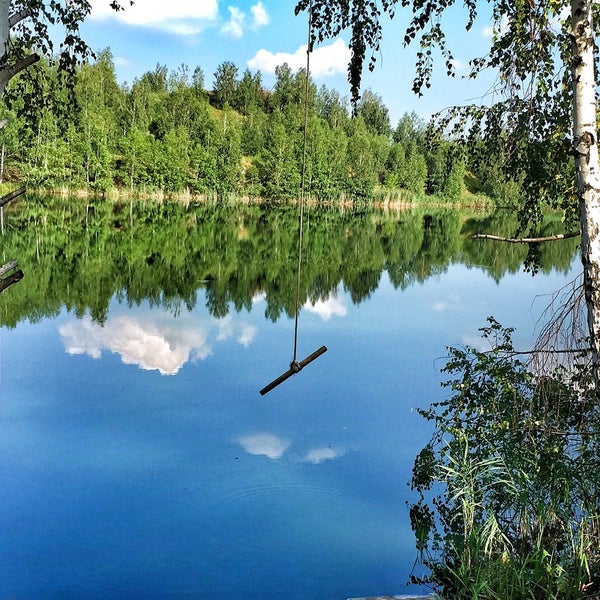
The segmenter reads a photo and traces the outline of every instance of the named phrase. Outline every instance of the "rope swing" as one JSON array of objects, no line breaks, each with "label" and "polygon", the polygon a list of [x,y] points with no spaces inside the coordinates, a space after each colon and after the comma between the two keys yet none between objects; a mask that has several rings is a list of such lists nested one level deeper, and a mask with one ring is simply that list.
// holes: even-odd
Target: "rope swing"
[{"label": "rope swing", "polygon": [[305,189],[307,150],[308,106],[310,71],[310,63],[312,28],[312,0],[310,0],[308,10],[308,37],[306,67],[304,119],[303,144],[301,179],[300,208],[298,246],[298,258],[296,278],[295,316],[294,331],[293,357],[288,370],[259,391],[264,395],[295,374],[299,372],[307,365],[327,351],[326,346],[322,346],[307,357],[300,361],[297,360],[298,327],[300,307],[300,290],[303,232],[304,209],[305,203]]}]

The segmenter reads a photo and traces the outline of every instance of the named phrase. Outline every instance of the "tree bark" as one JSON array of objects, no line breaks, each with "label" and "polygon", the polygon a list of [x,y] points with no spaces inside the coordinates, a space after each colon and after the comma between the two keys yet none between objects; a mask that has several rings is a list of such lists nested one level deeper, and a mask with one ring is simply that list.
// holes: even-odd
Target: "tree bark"
[{"label": "tree bark", "polygon": [[9,22],[10,0],[0,0],[0,70],[5,67],[9,51],[9,33],[10,29]]},{"label": "tree bark", "polygon": [[597,139],[595,76],[594,69],[594,36],[592,12],[593,0],[571,0],[571,19],[574,53],[572,69],[573,74],[573,148],[576,164],[581,232],[581,256],[583,267],[585,296],[587,309],[587,317],[595,376],[598,383],[598,358],[600,354],[600,175]]}]

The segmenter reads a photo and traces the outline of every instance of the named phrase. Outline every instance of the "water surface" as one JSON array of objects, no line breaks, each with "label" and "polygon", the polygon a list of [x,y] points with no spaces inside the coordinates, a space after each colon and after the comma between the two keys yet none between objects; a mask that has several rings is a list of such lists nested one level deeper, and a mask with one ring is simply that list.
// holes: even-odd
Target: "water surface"
[{"label": "water surface", "polygon": [[519,268],[527,251],[475,245],[464,232],[477,223],[478,216],[428,212],[389,215],[312,212],[309,221],[300,297],[298,358],[326,344],[328,352],[270,393],[261,397],[258,390],[288,368],[293,352],[297,213],[291,209],[138,207],[130,222],[127,207],[63,206],[62,220],[56,206],[23,206],[11,217],[3,254],[18,256],[26,278],[0,295],[0,488],[2,492],[0,564],[0,597],[29,598],[247,598],[328,599],[414,592],[406,586],[416,555],[406,507],[412,460],[432,432],[414,410],[441,398],[440,375],[446,345],[478,344],[478,331],[489,315],[518,328],[517,343],[527,348],[548,296],[578,273],[574,244],[544,257],[536,278]]}]

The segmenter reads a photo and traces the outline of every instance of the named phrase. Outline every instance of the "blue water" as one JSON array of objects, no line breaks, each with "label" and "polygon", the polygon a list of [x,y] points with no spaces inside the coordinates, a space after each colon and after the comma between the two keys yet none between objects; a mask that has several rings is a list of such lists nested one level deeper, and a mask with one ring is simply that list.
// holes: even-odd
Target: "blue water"
[{"label": "blue water", "polygon": [[553,291],[575,276],[577,263],[572,273],[544,276],[508,275],[498,285],[481,270],[454,265],[444,274],[402,291],[393,288],[385,275],[371,299],[355,306],[342,288],[325,302],[305,306],[300,314],[298,359],[326,344],[328,352],[267,395],[261,397],[258,390],[288,368],[293,348],[294,321],[285,318],[273,323],[264,318],[265,301],[258,295],[250,312],[232,313],[221,321],[210,316],[201,299],[192,313],[183,307],[179,315],[143,304],[129,309],[114,299],[104,326],[65,311],[55,318],[0,331],[0,598],[243,598],[328,599],[415,592],[406,584],[416,556],[406,507],[413,458],[432,432],[414,410],[446,394],[439,386],[446,344],[477,343],[478,331],[489,315],[518,329],[517,346],[528,347],[548,298],[539,296]]}]

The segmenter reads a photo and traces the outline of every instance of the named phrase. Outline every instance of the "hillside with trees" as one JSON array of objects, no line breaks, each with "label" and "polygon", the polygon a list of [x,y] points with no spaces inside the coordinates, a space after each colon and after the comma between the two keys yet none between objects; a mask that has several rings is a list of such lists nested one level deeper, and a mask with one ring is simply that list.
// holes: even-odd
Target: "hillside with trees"
[{"label": "hillside with trees", "polygon": [[[116,188],[136,192],[188,193],[214,199],[242,197],[282,200],[299,198],[306,71],[295,73],[285,64],[277,68],[275,86],[266,90],[259,72],[242,71],[232,62],[219,65],[209,86],[202,68],[182,65],[172,72],[160,64],[128,85],[118,83],[111,53],[108,49],[78,68],[72,96],[60,85],[57,69],[43,60],[36,66],[38,79],[47,87],[46,102],[33,115],[21,98],[28,82],[15,77],[9,87],[4,115],[10,119],[3,136],[6,178],[23,179],[32,187],[51,189],[84,189],[100,193]],[[518,195],[518,183],[503,180],[499,169],[465,153],[464,146],[431,128],[413,112],[407,112],[393,128],[387,109],[378,95],[367,90],[353,112],[346,98],[323,86],[319,88],[310,80],[308,88],[307,192],[319,201],[368,200],[375,197],[408,200],[434,195],[456,202],[464,192],[465,173],[469,172],[470,192],[485,194],[505,204]],[[64,118],[65,106],[75,104],[75,112],[68,120]]]}]

